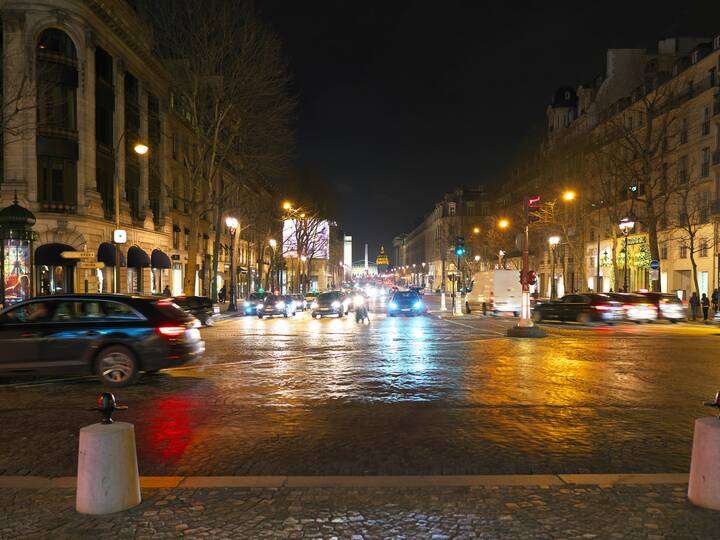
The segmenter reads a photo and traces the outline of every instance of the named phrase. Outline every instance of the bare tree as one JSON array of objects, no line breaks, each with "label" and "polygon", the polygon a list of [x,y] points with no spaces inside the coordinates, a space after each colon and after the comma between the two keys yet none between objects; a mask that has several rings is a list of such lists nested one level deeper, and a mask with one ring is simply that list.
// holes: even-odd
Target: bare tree
[{"label": "bare tree", "polygon": [[[236,184],[265,179],[283,169],[291,147],[290,117],[295,103],[288,95],[288,75],[277,38],[263,25],[249,2],[229,2],[222,0],[160,0],[148,4],[148,10],[158,34],[157,45],[158,53],[165,58],[174,78],[173,106],[183,119],[189,131],[190,143],[183,157],[183,167],[187,190],[185,195],[189,208],[191,230],[184,287],[186,293],[191,294],[194,288],[195,268],[199,245],[197,241],[201,220],[212,220],[219,227],[227,210],[236,207],[243,190]],[[217,272],[217,257],[213,261],[213,277]]]}]

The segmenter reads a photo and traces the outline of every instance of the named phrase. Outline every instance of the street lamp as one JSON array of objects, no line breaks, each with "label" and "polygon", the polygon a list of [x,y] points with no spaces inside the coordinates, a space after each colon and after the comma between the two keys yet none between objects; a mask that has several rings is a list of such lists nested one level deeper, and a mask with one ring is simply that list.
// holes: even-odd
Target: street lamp
[{"label": "street lamp", "polygon": [[551,300],[556,298],[556,290],[555,267],[555,253],[556,247],[560,242],[560,236],[552,236],[547,239],[551,249]]},{"label": "street lamp", "polygon": [[478,234],[480,234],[480,227],[477,227],[477,226],[473,228],[473,233],[477,235]]},{"label": "street lamp", "polygon": [[[120,278],[120,245],[127,242],[127,236],[125,231],[121,230],[120,215],[120,182],[118,161],[117,157],[121,143],[126,137],[130,130],[126,130],[120,135],[114,151],[114,186],[115,220],[115,230],[113,233],[113,241],[115,245],[115,275],[114,292],[120,292],[119,288]],[[133,147],[134,152],[139,155],[143,155],[147,154],[149,147],[143,143],[136,141]]]},{"label": "street lamp", "polygon": [[286,201],[282,203],[282,209],[288,211],[292,209],[292,204],[288,201]]},{"label": "street lamp", "polygon": [[571,190],[566,190],[562,195],[563,200],[567,202],[571,202],[572,201],[576,198],[576,194],[575,192]]},{"label": "street lamp", "polygon": [[500,229],[506,229],[508,228],[510,224],[509,220],[505,218],[501,218],[498,222],[497,224]]},{"label": "street lamp", "polygon": [[635,226],[635,222],[629,217],[625,217],[619,222],[619,227],[624,236],[625,240],[624,245],[625,255],[625,259],[624,263],[625,267],[624,278],[624,283],[623,292],[628,292],[628,236],[630,232]]},{"label": "street lamp", "polygon": [[474,260],[477,264],[480,260],[480,256],[479,255],[475,255],[474,258]]},{"label": "street lamp", "polygon": [[233,312],[237,311],[235,292],[236,287],[235,282],[234,256],[235,254],[235,237],[239,224],[238,220],[234,217],[228,216],[225,222],[229,230],[230,234],[230,289],[228,311]]}]

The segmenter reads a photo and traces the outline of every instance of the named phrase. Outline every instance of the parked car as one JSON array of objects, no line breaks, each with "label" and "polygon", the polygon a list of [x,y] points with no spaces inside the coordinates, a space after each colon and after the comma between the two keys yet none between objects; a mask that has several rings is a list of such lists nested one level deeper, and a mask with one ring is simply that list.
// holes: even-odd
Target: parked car
[{"label": "parked car", "polygon": [[409,291],[398,291],[393,294],[387,305],[388,313],[392,318],[400,314],[410,316],[424,315],[428,309],[417,292],[411,290]]},{"label": "parked car", "polygon": [[643,296],[656,308],[658,318],[667,320],[672,323],[676,323],[687,318],[686,310],[684,305],[677,295],[668,293],[647,292],[645,293],[639,293]]},{"label": "parked car", "polygon": [[257,314],[257,306],[265,300],[266,294],[264,293],[251,293],[248,297],[244,302],[243,309],[245,315],[253,315]]},{"label": "parked car", "polygon": [[546,320],[573,321],[582,323],[599,322],[607,322],[611,323],[621,320],[623,316],[623,311],[620,303],[614,300],[610,296],[603,294],[590,293],[586,294],[570,294],[556,300],[537,300],[531,316],[535,322],[540,322]]},{"label": "parked car", "polygon": [[281,296],[267,295],[263,301],[257,305],[257,314],[258,318],[271,317],[281,315],[285,317],[294,316],[296,312],[293,301],[286,296]]},{"label": "parked car", "polygon": [[19,303],[0,311],[0,346],[3,350],[0,375],[47,375],[62,376],[94,373],[103,384],[116,387],[130,384],[135,381],[142,370],[149,373],[165,368],[178,366],[203,354],[205,348],[195,318],[181,309],[169,298],[156,298],[122,295],[64,295],[37,298]]},{"label": "parked car", "polygon": [[648,298],[642,295],[634,293],[611,293],[610,297],[619,302],[624,310],[624,315],[625,319],[636,323],[649,322],[656,320],[658,316],[657,308]]},{"label": "parked car", "polygon": [[313,318],[319,318],[330,315],[336,315],[341,318],[349,312],[350,299],[343,293],[339,291],[331,291],[329,292],[321,293],[311,305],[311,314]]},{"label": "parked car", "polygon": [[188,313],[198,319],[203,326],[212,326],[215,318],[220,312],[219,306],[211,301],[210,297],[198,296],[177,296],[172,299],[175,304]]}]

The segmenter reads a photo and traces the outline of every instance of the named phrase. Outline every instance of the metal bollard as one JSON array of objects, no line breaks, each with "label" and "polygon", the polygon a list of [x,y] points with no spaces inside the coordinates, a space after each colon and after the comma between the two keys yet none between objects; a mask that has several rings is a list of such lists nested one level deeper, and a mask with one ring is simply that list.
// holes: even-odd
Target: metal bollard
[{"label": "metal bollard", "polygon": [[118,406],[112,393],[106,392],[99,396],[97,410],[102,414],[102,422],[81,428],[80,432],[76,502],[76,509],[79,513],[100,515],[122,511],[138,505],[141,501],[141,497],[135,440],[133,424],[123,422],[114,422],[112,415],[115,410],[126,410],[127,406]]},{"label": "metal bollard", "polygon": [[[698,506],[716,510],[720,510],[720,417],[706,417],[695,421],[689,482],[688,487],[688,500]],[[720,409],[720,392],[717,392],[714,401],[704,403],[703,405]]]}]

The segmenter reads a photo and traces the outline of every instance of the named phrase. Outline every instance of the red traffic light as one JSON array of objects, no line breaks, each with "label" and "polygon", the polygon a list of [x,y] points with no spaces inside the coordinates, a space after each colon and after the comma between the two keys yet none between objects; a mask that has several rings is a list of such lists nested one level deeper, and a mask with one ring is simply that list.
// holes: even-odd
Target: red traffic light
[{"label": "red traffic light", "polygon": [[537,222],[540,218],[536,215],[532,213],[540,209],[540,204],[541,198],[538,196],[534,197],[530,197],[526,198],[525,213],[526,223]]}]

